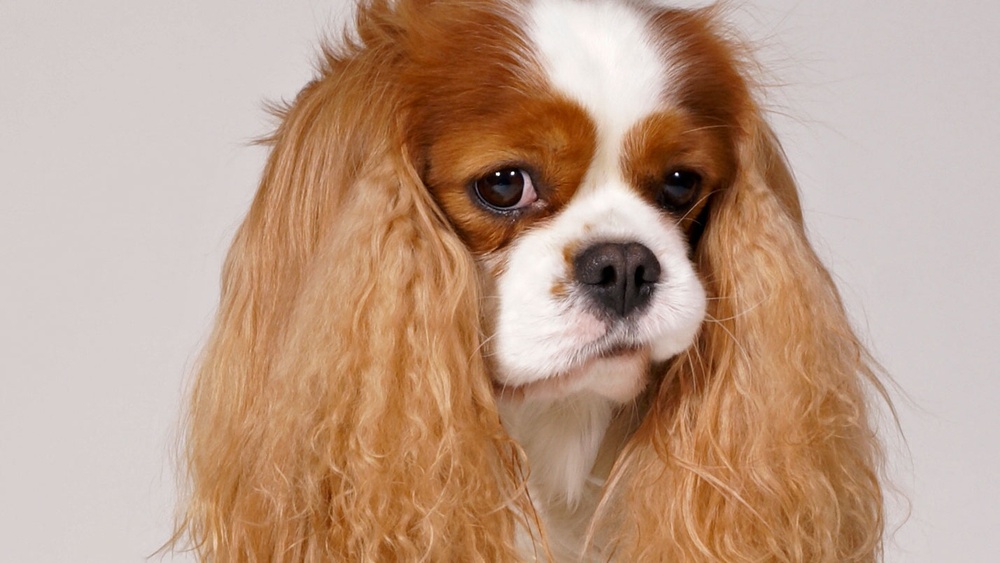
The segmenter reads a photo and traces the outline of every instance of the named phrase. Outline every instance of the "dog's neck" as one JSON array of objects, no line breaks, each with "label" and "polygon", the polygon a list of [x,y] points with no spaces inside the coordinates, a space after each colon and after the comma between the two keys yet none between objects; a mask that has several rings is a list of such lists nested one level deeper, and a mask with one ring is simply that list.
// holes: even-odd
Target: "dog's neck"
[{"label": "dog's neck", "polygon": [[534,506],[545,527],[550,550],[557,561],[579,559],[589,525],[600,500],[604,483],[627,440],[637,426],[642,414],[638,402],[623,406],[591,392],[580,392],[561,399],[530,399],[500,403],[501,418],[507,431],[523,447],[529,466],[529,488]]}]

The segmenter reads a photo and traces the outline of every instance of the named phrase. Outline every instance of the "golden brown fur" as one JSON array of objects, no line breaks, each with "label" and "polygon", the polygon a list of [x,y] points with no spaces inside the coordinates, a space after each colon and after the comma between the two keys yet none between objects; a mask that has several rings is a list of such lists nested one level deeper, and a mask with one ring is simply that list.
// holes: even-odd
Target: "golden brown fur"
[{"label": "golden brown fur", "polygon": [[[423,171],[403,111],[417,97],[394,81],[407,71],[408,49],[419,43],[416,10],[456,21],[489,17],[491,3],[470,2],[448,15],[420,0],[376,1],[360,10],[357,42],[327,56],[320,76],[303,91],[283,116],[258,194],[227,258],[219,315],[193,387],[186,455],[192,490],[176,539],[186,538],[202,561],[515,561],[515,529],[538,530],[526,488],[523,455],[501,426],[483,357],[479,275],[473,257],[421,180]],[[880,557],[883,522],[879,446],[872,432],[867,393],[882,391],[867,353],[854,335],[834,284],[807,242],[795,187],[780,150],[754,103],[746,98],[732,132],[738,165],[730,184],[715,195],[694,257],[709,295],[709,317],[692,349],[672,361],[651,390],[649,412],[616,462],[590,536],[612,546],[611,557],[622,561],[873,561]],[[691,33],[710,33],[707,16],[694,14]],[[545,554],[544,537],[535,533],[539,554]]]}]

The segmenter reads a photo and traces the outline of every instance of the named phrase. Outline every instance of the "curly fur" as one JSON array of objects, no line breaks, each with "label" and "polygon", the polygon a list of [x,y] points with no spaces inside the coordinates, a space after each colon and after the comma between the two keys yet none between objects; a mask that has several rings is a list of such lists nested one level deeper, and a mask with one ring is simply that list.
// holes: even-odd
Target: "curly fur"
[{"label": "curly fur", "polygon": [[[327,49],[320,74],[283,113],[260,188],[226,261],[218,319],[194,383],[185,453],[192,492],[174,541],[188,540],[200,560],[212,562],[446,560],[517,561],[516,531],[528,531],[535,557],[548,558],[544,531],[528,493],[525,455],[501,426],[483,347],[482,276],[469,250],[426,189],[407,142],[407,111],[421,95],[401,87],[397,78],[413,71],[413,55],[428,33],[419,22],[507,8],[494,2],[466,1],[461,9],[423,0],[374,0],[359,8],[355,37],[339,50]],[[709,317],[692,347],[668,363],[647,391],[645,417],[616,458],[588,535],[595,556],[624,561],[873,561],[880,558],[883,526],[880,448],[869,419],[868,392],[883,394],[874,363],[850,327],[834,283],[808,244],[795,186],[778,145],[749,95],[732,130],[738,163],[731,185],[711,198],[707,223],[693,256],[708,294]],[[715,34],[708,11],[690,14],[704,34]],[[738,50],[719,38],[715,48],[728,49],[735,70]]]}]

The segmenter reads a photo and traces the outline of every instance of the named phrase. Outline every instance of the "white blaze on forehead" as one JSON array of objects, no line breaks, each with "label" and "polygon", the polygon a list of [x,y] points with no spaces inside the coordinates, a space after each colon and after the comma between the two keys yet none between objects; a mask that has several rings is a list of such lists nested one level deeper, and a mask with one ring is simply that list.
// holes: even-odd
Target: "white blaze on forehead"
[{"label": "white blaze on forehead", "polygon": [[598,159],[613,158],[615,165],[625,133],[633,126],[660,106],[668,83],[677,65],[666,61],[648,27],[646,16],[627,4],[603,0],[591,1],[569,0],[534,0],[528,20],[530,40],[534,46],[539,63],[554,88],[586,109],[596,124],[599,136]]}]

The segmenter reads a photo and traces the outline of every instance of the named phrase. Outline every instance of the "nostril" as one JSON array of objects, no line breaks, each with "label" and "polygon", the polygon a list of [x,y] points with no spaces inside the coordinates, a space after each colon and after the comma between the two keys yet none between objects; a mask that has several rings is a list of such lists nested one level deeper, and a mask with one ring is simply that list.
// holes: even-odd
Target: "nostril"
[{"label": "nostril", "polygon": [[608,265],[601,270],[600,280],[597,285],[607,286],[614,285],[617,281],[617,272],[614,266]]},{"label": "nostril", "polygon": [[636,243],[632,243],[628,245],[626,252],[626,267],[634,272],[633,279],[637,286],[640,286],[657,283],[660,279],[661,271],[659,262],[651,250],[643,245]]},{"label": "nostril", "polygon": [[626,256],[621,245],[609,243],[602,243],[588,247],[574,257],[573,266],[576,279],[579,283],[600,287],[617,285],[628,278],[622,278],[622,273],[626,265]]}]

